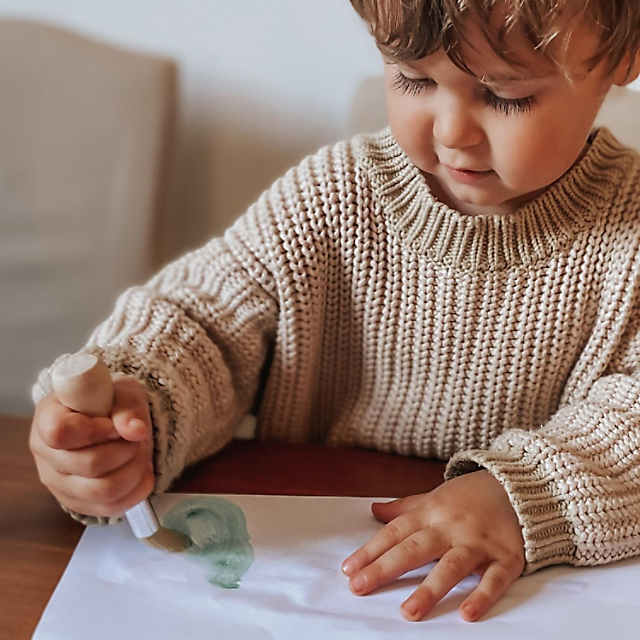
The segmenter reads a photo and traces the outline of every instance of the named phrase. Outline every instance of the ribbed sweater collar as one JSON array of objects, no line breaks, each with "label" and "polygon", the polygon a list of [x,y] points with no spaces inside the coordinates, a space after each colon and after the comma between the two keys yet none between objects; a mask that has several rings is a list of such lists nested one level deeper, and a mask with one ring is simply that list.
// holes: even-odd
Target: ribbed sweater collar
[{"label": "ribbed sweater collar", "polygon": [[401,149],[388,127],[366,141],[363,158],[375,193],[380,200],[384,211],[392,220],[398,233],[414,250],[444,264],[467,270],[500,270],[519,265],[529,265],[557,251],[572,241],[578,233],[592,226],[595,220],[608,210],[633,159],[632,154],[605,128],[595,130],[588,149],[578,162],[547,190],[509,215],[470,216],[462,214],[437,200],[432,194],[422,174]]}]

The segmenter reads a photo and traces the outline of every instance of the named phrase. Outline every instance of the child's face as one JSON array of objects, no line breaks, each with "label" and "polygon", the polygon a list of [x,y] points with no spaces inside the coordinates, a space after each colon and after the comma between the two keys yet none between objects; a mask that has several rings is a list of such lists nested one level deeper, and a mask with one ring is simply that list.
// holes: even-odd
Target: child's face
[{"label": "child's face", "polygon": [[580,156],[597,113],[608,90],[617,77],[606,73],[604,62],[588,73],[586,61],[595,50],[596,40],[586,28],[578,29],[573,36],[569,52],[565,58],[571,79],[543,56],[533,53],[523,37],[511,35],[507,41],[527,68],[513,67],[496,55],[477,27],[469,26],[469,44],[463,47],[465,61],[477,77],[468,74],[454,65],[442,50],[413,63],[385,63],[385,87],[389,123],[397,141],[414,164],[422,171],[438,199],[466,214],[507,214],[534,197],[566,172]]}]

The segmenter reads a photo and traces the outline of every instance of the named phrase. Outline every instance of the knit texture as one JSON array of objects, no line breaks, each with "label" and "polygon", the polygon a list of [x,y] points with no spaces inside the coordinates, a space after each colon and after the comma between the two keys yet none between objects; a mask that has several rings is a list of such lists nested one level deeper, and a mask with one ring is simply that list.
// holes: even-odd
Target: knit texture
[{"label": "knit texture", "polygon": [[[95,330],[85,349],[100,354],[112,369],[136,376],[147,386],[154,428],[157,490],[163,492],[186,466],[221,449],[231,438],[233,427],[252,409],[257,412],[260,437],[368,447],[384,451],[448,459],[447,478],[482,467],[488,469],[506,489],[524,532],[527,572],[556,562],[590,566],[640,554],[640,253],[640,157],[619,144],[608,130],[598,129],[581,161],[544,193],[509,216],[467,217],[434,200],[422,175],[386,130],[321,149],[279,180],[223,235],[166,267],[145,286],[131,288],[121,296],[111,317]],[[49,370],[44,370],[33,390],[36,401],[50,390]]]}]

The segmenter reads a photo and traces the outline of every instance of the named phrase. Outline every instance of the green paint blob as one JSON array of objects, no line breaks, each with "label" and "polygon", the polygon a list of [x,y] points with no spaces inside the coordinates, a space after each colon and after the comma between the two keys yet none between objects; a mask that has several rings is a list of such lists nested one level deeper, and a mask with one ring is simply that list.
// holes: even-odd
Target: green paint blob
[{"label": "green paint blob", "polygon": [[229,501],[219,497],[201,496],[183,500],[168,511],[162,519],[163,525],[186,535],[192,540],[192,546],[185,552],[202,558],[213,572],[208,578],[210,583],[229,589],[238,588],[240,580],[253,562],[254,555],[247,529],[244,513],[238,506]]}]

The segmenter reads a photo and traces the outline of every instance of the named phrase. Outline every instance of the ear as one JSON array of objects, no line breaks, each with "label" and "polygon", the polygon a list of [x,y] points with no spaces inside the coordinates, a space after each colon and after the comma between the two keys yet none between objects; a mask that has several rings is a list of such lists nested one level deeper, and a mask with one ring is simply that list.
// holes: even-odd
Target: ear
[{"label": "ear", "polygon": [[632,60],[630,60],[631,54],[626,55],[614,70],[613,73],[613,84],[620,86],[624,86],[634,81],[640,74],[640,50],[638,50]]}]

